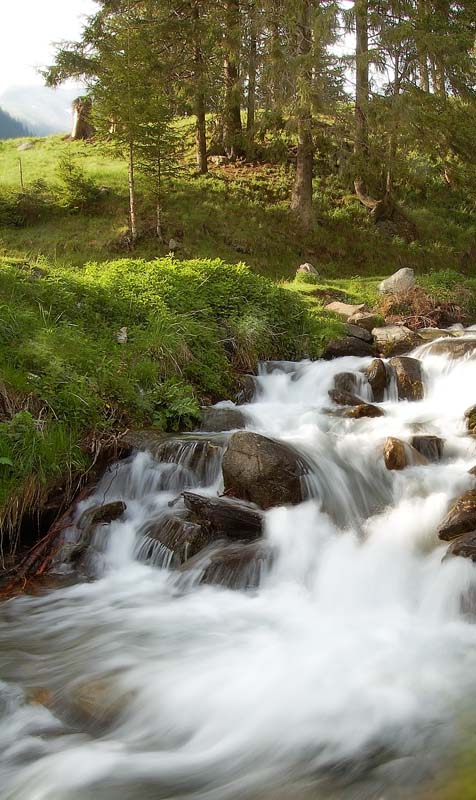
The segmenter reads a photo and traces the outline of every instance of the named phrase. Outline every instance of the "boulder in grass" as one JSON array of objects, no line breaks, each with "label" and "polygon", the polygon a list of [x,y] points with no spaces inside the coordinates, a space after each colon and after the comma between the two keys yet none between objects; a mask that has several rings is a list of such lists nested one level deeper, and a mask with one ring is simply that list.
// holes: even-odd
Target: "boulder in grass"
[{"label": "boulder in grass", "polygon": [[402,268],[380,283],[378,288],[380,293],[389,294],[396,294],[406,292],[413,288],[415,285],[415,279],[414,270],[410,268]]},{"label": "boulder in grass", "polygon": [[370,333],[377,325],[378,319],[377,315],[376,315],[371,312],[361,311],[353,314],[352,316],[348,318],[347,322],[352,325],[358,326],[359,328],[363,328]]},{"label": "boulder in grass", "polygon": [[311,275],[318,279],[319,277],[319,273],[312,264],[307,262],[302,264],[297,268],[296,275]]},{"label": "boulder in grass", "polygon": [[365,304],[350,304],[338,301],[334,301],[326,305],[326,310],[335,314],[345,321],[347,322],[352,316],[365,310]]},{"label": "boulder in grass", "polygon": [[369,343],[373,343],[373,337],[371,333],[365,328],[353,323],[348,322],[346,326],[346,332],[349,336],[361,339],[365,342]]}]

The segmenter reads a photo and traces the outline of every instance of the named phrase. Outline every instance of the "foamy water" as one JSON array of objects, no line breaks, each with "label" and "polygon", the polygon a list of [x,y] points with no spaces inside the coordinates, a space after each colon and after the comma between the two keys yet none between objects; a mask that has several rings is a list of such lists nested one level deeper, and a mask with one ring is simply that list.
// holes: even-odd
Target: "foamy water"
[{"label": "foamy water", "polygon": [[[382,418],[351,420],[326,413],[333,408],[328,396],[336,372],[361,370],[370,360],[353,358],[296,365],[295,371],[260,375],[256,401],[245,408],[252,429],[294,444],[312,467],[308,480],[309,500],[294,508],[278,508],[266,513],[266,535],[276,554],[258,589],[233,591],[217,586],[184,585],[160,554],[144,563],[144,535],[149,521],[166,512],[184,487],[214,495],[222,489],[218,462],[193,468],[185,450],[180,465],[158,463],[144,452],[106,475],[94,497],[81,507],[122,497],[127,504],[126,515],[98,536],[91,568],[96,579],[38,597],[23,597],[0,606],[0,797],[4,800],[137,800],[190,797],[195,799],[323,797],[391,797],[401,775],[392,783],[381,765],[406,764],[409,756],[421,763],[434,753],[436,760],[457,731],[462,716],[472,712],[469,700],[476,688],[476,625],[461,610],[461,597],[475,586],[473,563],[457,558],[441,561],[446,549],[436,537],[437,526],[452,500],[475,483],[468,471],[476,462],[476,444],[465,432],[463,411],[476,402],[476,360],[453,361],[422,350],[427,395],[418,403],[396,403],[389,392]],[[442,435],[445,443],[442,462],[389,473],[383,464],[382,445],[388,435],[408,440],[417,432]],[[81,699],[92,687],[104,713],[92,722]],[[355,774],[366,776],[365,790],[354,788]]]}]

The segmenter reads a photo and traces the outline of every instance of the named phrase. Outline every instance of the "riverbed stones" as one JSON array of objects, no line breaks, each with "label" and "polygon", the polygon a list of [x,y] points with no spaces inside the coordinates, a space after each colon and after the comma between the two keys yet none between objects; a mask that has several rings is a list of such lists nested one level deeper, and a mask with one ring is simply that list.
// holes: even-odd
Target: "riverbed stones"
[{"label": "riverbed stones", "polygon": [[303,499],[302,479],[308,469],[302,457],[290,446],[253,432],[245,431],[232,434],[224,455],[222,464],[225,494],[255,504],[264,510],[275,506],[299,504]]},{"label": "riverbed stones", "polygon": [[476,529],[463,535],[455,539],[449,547],[447,551],[447,555],[461,556],[462,557],[469,558],[473,561],[476,561]]},{"label": "riverbed stones", "polygon": [[402,268],[380,283],[378,288],[380,293],[387,293],[394,294],[406,292],[413,288],[415,285],[415,279],[414,270],[410,268]]},{"label": "riverbed stones", "polygon": [[209,533],[214,538],[226,538],[238,540],[251,540],[261,537],[263,528],[263,513],[258,509],[250,506],[243,502],[224,497],[212,497],[184,491],[183,496],[185,505],[191,514],[192,520]]},{"label": "riverbed stones", "polygon": [[339,301],[334,301],[326,305],[326,310],[330,311],[338,316],[342,319],[347,322],[352,316],[365,310],[365,304],[350,304]]},{"label": "riverbed stones", "polygon": [[349,356],[365,357],[368,356],[375,356],[376,352],[374,346],[368,342],[354,336],[346,336],[339,339],[330,340],[327,344],[322,356],[323,359],[330,360],[337,358]]},{"label": "riverbed stones", "polygon": [[147,561],[157,554],[157,543],[160,543],[164,563],[170,563],[176,567],[197,554],[213,541],[213,537],[208,530],[192,521],[173,515],[163,516],[156,521],[147,525],[144,531],[144,540],[139,554],[140,560]]},{"label": "riverbed stones", "polygon": [[383,417],[385,414],[383,410],[377,406],[366,403],[361,403],[345,410],[343,416],[354,419],[359,419],[367,417],[372,418]]},{"label": "riverbed stones", "polygon": [[237,377],[236,382],[236,391],[234,399],[237,405],[248,404],[252,402],[257,389],[257,376],[250,374],[244,374]]},{"label": "riverbed stones", "polygon": [[434,342],[428,346],[427,352],[432,355],[447,355],[453,359],[460,359],[466,357],[472,358],[476,357],[476,337],[470,339],[449,337],[439,341]]},{"label": "riverbed stones", "polygon": [[398,396],[399,400],[418,401],[423,399],[424,393],[424,387],[422,373],[421,362],[417,359],[409,357],[395,357],[390,359],[389,364],[394,371],[397,385]]},{"label": "riverbed stones", "polygon": [[402,470],[410,466],[423,465],[428,464],[427,459],[412,446],[395,437],[387,437],[384,443],[383,450],[384,459],[386,468],[391,471],[397,471]]},{"label": "riverbed stones", "polygon": [[329,391],[329,396],[336,405],[351,406],[359,405],[364,401],[355,394],[357,387],[357,378],[355,373],[349,372],[343,372],[337,374],[334,379],[334,388]]},{"label": "riverbed stones", "polygon": [[412,437],[411,444],[414,448],[430,462],[437,462],[441,460],[443,452],[444,442],[440,437],[432,435],[416,435]]},{"label": "riverbed stones", "polygon": [[230,544],[216,548],[200,554],[186,562],[181,569],[184,576],[193,578],[194,582],[225,586],[230,589],[243,590],[257,587],[260,583],[264,573],[272,563],[272,550],[266,542],[238,543]]},{"label": "riverbed stones", "polygon": [[360,339],[368,343],[373,343],[373,337],[371,333],[366,329],[356,324],[348,323],[345,325],[347,335],[353,337]]},{"label": "riverbed stones", "polygon": [[464,415],[466,420],[466,426],[469,433],[476,436],[476,405],[473,405],[466,410]]},{"label": "riverbed stones", "polygon": [[364,371],[364,374],[371,388],[374,402],[383,402],[385,391],[388,385],[388,374],[384,362],[380,359],[374,359]]},{"label": "riverbed stones", "polygon": [[439,538],[446,541],[450,541],[463,534],[469,533],[476,530],[476,490],[473,489],[466,492],[453,504],[439,528],[438,533]]},{"label": "riverbed stones", "polygon": [[211,407],[202,407],[202,418],[200,427],[201,431],[212,432],[218,432],[227,431],[245,428],[248,420],[246,414],[240,409],[232,407]]},{"label": "riverbed stones", "polygon": [[377,350],[386,357],[401,355],[410,351],[420,344],[424,344],[423,340],[417,333],[402,325],[385,325],[387,326],[377,327],[372,330],[372,334],[376,344]]}]

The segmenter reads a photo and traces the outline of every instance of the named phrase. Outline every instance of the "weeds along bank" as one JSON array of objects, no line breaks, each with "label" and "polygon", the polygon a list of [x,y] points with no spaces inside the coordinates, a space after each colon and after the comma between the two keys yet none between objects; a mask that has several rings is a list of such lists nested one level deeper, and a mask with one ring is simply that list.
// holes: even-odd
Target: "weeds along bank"
[{"label": "weeds along bank", "polygon": [[258,359],[296,359],[320,354],[325,339],[340,332],[341,324],[308,304],[299,296],[250,271],[243,265],[230,266],[220,261],[180,261],[170,258],[150,262],[128,259],[88,265],[81,272],[8,259],[0,260],[0,518],[5,550],[14,545],[21,518],[46,506],[53,491],[66,497],[77,489],[77,481],[113,442],[116,434],[128,427],[153,426],[162,431],[186,428],[198,420],[202,403],[232,396],[239,372],[254,371]]}]

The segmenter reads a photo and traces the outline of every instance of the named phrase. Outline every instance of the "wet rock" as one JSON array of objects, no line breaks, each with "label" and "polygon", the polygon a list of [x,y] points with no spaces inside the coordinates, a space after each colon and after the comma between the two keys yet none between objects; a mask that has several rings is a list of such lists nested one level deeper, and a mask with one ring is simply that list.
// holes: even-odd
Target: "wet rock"
[{"label": "wet rock", "polygon": [[176,567],[193,557],[213,541],[213,537],[210,532],[194,522],[175,516],[164,516],[154,523],[148,524],[143,531],[144,535],[144,541],[140,548],[138,556],[139,560],[147,562],[152,560],[157,566],[171,565]]},{"label": "wet rock", "polygon": [[338,301],[334,301],[326,305],[325,309],[341,317],[344,321],[348,321],[350,317],[358,313],[363,312],[365,308],[365,304],[358,304],[354,305]]},{"label": "wet rock", "polygon": [[377,326],[378,320],[378,316],[371,312],[361,311],[355,313],[350,317],[348,319],[348,323],[362,328],[371,333],[373,329]]},{"label": "wet rock", "polygon": [[447,550],[447,555],[461,556],[462,557],[469,558],[473,561],[476,561],[476,529],[463,535],[454,540]]},{"label": "wet rock", "polygon": [[180,464],[195,473],[198,477],[206,475],[210,482],[214,479],[214,474],[218,469],[222,451],[227,435],[218,433],[202,434],[184,434],[172,435],[150,430],[135,432],[130,431],[124,439],[126,443],[134,449],[148,452],[159,462]]},{"label": "wet rock", "polygon": [[329,395],[331,399],[336,405],[349,406],[358,406],[363,403],[362,399],[348,391],[341,391],[334,389],[329,391]]},{"label": "wet rock", "polygon": [[465,416],[467,428],[470,434],[476,435],[476,405],[469,407],[465,412]]},{"label": "wet rock", "polygon": [[299,504],[303,499],[301,480],[307,469],[303,459],[294,449],[287,445],[256,433],[244,431],[233,434],[224,455],[222,464],[225,494],[243,500],[254,503],[261,508],[265,509],[275,506]]},{"label": "wet rock", "polygon": [[476,490],[469,490],[462,495],[453,505],[445,518],[439,528],[438,535],[440,539],[447,541],[454,539],[462,534],[469,533],[476,530]]},{"label": "wet rock", "polygon": [[247,416],[243,411],[237,408],[227,407],[218,408],[213,406],[202,408],[202,418],[200,430],[210,432],[219,432],[245,428],[247,423]]},{"label": "wet rock", "polygon": [[353,336],[346,336],[342,338],[329,341],[322,355],[323,359],[328,360],[348,356],[366,357],[367,356],[375,356],[376,352],[373,345],[358,338]]},{"label": "wet rock", "polygon": [[432,355],[446,355],[454,359],[457,359],[465,357],[476,357],[476,338],[469,339],[449,337],[443,340],[435,342],[428,346],[428,350],[426,352]]},{"label": "wet rock", "polygon": [[337,374],[334,378],[334,390],[337,392],[341,392],[354,393],[357,388],[357,377],[355,373],[349,372],[343,372]]},{"label": "wet rock", "polygon": [[295,362],[287,361],[278,361],[271,360],[267,361],[260,362],[260,371],[262,374],[269,375],[275,372],[282,372],[286,374],[294,374],[297,370],[297,366]]},{"label": "wet rock", "polygon": [[261,511],[248,505],[243,502],[222,497],[211,497],[184,491],[183,497],[186,508],[191,512],[192,519],[208,532],[215,538],[244,539],[256,539],[262,535],[263,523],[263,515]]},{"label": "wet rock", "polygon": [[475,464],[468,472],[468,473],[476,477],[476,466]]},{"label": "wet rock", "polygon": [[390,293],[394,294],[408,291],[415,286],[415,277],[413,269],[409,268],[402,268],[380,283],[378,288],[380,293]]},{"label": "wet rock", "polygon": [[385,391],[388,385],[388,375],[386,367],[384,363],[381,359],[374,359],[364,371],[364,374],[372,390],[373,398],[374,402],[383,402]]},{"label": "wet rock", "polygon": [[81,516],[76,526],[79,531],[79,537],[76,543],[71,549],[69,558],[73,561],[78,560],[84,553],[89,546],[95,530],[100,526],[107,525],[121,517],[127,507],[125,503],[121,501],[117,501],[102,505],[95,506],[85,510]]},{"label": "wet rock", "polygon": [[417,330],[420,337],[426,341],[433,341],[440,338],[449,336],[454,337],[459,337],[464,334],[464,330],[453,330],[437,328],[423,328]]},{"label": "wet rock", "polygon": [[369,343],[373,343],[373,337],[371,333],[365,328],[355,324],[348,323],[346,326],[346,332],[349,336],[357,338]]},{"label": "wet rock", "polygon": [[386,468],[391,471],[396,470],[402,470],[409,466],[422,465],[427,465],[427,459],[412,446],[394,437],[388,437],[385,441],[383,449],[384,459]]},{"label": "wet rock", "polygon": [[386,325],[388,326],[378,327],[372,330],[377,349],[385,356],[389,357],[395,355],[400,355],[410,351],[423,342],[420,336],[415,332],[404,326],[396,325]]},{"label": "wet rock", "polygon": [[421,362],[417,359],[406,357],[397,357],[390,359],[389,364],[395,372],[399,400],[418,401],[423,399],[424,393],[424,388],[422,376]]},{"label": "wet rock", "polygon": [[94,726],[98,724],[107,725],[112,724],[124,708],[130,698],[115,691],[112,678],[100,678],[78,684],[72,687],[70,696],[65,700],[74,719]]},{"label": "wet rock", "polygon": [[260,583],[264,572],[269,568],[272,562],[272,551],[268,544],[263,542],[255,542],[247,544],[229,544],[199,555],[185,563],[181,569],[182,573],[194,577],[195,582],[219,585],[232,589],[240,590],[252,588],[256,588]]},{"label": "wet rock", "polygon": [[374,405],[365,403],[360,404],[346,410],[343,415],[344,416],[349,418],[358,419],[366,417],[372,418],[381,417],[385,415],[382,409]]},{"label": "wet rock", "polygon": [[416,435],[412,437],[411,444],[414,448],[430,462],[436,462],[440,461],[443,453],[444,442],[440,437],[432,435]]},{"label": "wet rock", "polygon": [[236,382],[236,387],[235,401],[237,405],[247,404],[252,402],[257,389],[257,379],[255,375],[249,374],[245,374],[239,376]]}]

